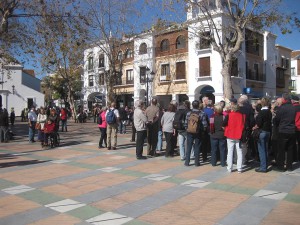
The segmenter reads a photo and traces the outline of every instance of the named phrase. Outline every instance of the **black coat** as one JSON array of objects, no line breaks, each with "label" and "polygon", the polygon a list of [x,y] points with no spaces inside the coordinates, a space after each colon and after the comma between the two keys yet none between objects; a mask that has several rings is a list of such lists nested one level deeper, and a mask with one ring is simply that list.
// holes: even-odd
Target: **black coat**
[{"label": "black coat", "polygon": [[278,126],[279,133],[295,134],[295,120],[296,112],[294,106],[290,103],[292,102],[288,102],[283,104],[278,108],[278,110],[274,119],[274,123]]}]

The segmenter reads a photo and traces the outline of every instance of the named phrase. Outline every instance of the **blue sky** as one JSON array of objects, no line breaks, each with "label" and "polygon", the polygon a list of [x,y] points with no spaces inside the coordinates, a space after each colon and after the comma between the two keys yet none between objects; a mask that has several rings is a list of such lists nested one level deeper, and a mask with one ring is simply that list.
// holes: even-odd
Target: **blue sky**
[{"label": "blue sky", "polygon": [[[140,2],[140,7],[142,14],[142,18],[140,18],[140,22],[146,24],[151,24],[155,21],[160,17],[164,17],[165,19],[173,21],[178,19],[178,14],[174,18],[174,13],[170,12],[162,16],[161,10],[164,10],[157,5],[150,7],[147,5],[142,4],[143,0],[139,0]],[[276,27],[269,30],[277,36],[276,44],[278,44],[289,48],[293,50],[300,50],[300,29],[296,30],[289,34],[282,35]],[[300,19],[300,0],[283,0],[282,6],[282,10],[287,13],[297,12]],[[44,74],[42,76],[40,68],[36,68],[38,65],[31,63],[33,62],[29,62],[25,64],[25,68],[33,68],[37,71],[37,76],[41,78]],[[185,20],[185,13],[180,15],[181,19]]]},{"label": "blue sky", "polygon": [[[286,34],[284,35],[280,34],[280,31],[276,29],[270,31],[277,35],[277,38],[276,43],[289,48],[293,50],[300,50],[300,31],[299,33],[300,27],[297,32],[297,30],[295,30],[291,33],[293,34]],[[298,15],[296,16],[300,17],[300,0],[283,0],[283,3],[282,8],[284,11],[288,13],[297,12]]]}]

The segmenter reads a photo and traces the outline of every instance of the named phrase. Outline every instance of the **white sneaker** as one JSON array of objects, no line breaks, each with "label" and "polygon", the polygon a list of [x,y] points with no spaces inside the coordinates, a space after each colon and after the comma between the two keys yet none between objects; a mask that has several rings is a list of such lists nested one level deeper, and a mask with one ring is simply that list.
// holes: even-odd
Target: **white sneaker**
[{"label": "white sneaker", "polygon": [[227,171],[230,173],[233,171],[229,168],[227,168]]}]

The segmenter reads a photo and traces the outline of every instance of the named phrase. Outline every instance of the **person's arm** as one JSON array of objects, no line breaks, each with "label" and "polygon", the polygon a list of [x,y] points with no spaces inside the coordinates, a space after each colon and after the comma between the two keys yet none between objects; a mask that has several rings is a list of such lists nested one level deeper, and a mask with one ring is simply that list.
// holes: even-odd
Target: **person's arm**
[{"label": "person's arm", "polygon": [[223,121],[222,127],[224,127],[228,126],[228,123],[229,115],[226,115]]}]

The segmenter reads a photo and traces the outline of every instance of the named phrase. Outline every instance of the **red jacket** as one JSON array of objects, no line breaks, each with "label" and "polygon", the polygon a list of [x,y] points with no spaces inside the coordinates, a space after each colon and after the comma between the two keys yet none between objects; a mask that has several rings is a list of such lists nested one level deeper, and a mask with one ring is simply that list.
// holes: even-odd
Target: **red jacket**
[{"label": "red jacket", "polygon": [[98,116],[101,116],[102,120],[102,124],[97,126],[100,128],[107,128],[106,115],[106,111],[104,111]]},{"label": "red jacket", "polygon": [[[230,139],[234,139],[237,140],[241,139],[243,128],[244,130],[245,119],[246,119],[244,115],[239,112],[230,112],[228,115],[228,122],[226,128],[225,126],[225,131],[224,136],[225,136]],[[244,116],[244,120],[243,118]]]},{"label": "red jacket", "polygon": [[60,113],[61,120],[66,120],[67,118],[67,114],[66,110],[62,109]]},{"label": "red jacket", "polygon": [[44,131],[47,133],[51,133],[55,131],[55,125],[57,125],[53,122],[50,124],[49,125],[47,121],[44,126]]}]

